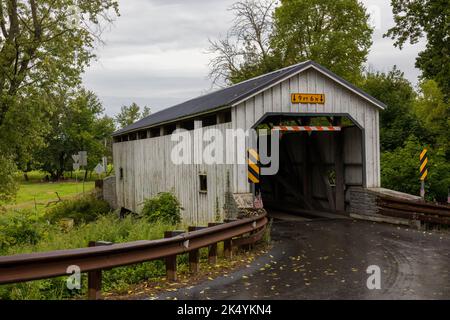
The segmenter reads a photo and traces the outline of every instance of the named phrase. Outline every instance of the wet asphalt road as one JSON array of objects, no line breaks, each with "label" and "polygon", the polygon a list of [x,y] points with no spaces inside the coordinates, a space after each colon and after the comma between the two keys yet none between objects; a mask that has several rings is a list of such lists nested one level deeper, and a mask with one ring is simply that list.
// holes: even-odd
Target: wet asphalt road
[{"label": "wet asphalt road", "polygon": [[[309,221],[292,219],[288,221],[275,220],[272,226],[273,247],[268,254],[260,257],[248,267],[228,275],[205,282],[197,286],[162,295],[158,299],[287,299],[291,300],[300,299],[450,299],[450,233],[425,232],[384,224],[347,220],[320,219]],[[381,290],[369,290],[366,285],[369,275],[366,271],[370,265],[378,265],[381,270]]]}]

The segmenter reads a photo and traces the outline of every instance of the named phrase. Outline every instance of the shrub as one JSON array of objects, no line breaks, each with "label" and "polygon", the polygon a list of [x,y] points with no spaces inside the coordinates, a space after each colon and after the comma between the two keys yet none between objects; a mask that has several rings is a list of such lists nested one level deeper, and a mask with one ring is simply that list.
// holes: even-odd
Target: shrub
[{"label": "shrub", "polygon": [[45,230],[45,224],[40,221],[33,213],[26,211],[8,211],[0,214],[0,250],[2,251],[6,248],[11,246],[25,244],[36,244],[44,236]]},{"label": "shrub", "polygon": [[58,204],[54,207],[47,210],[46,217],[48,219],[53,223],[65,218],[73,219],[76,224],[91,222],[95,220],[101,216],[109,213],[111,209],[106,201],[97,199],[94,195],[90,194],[91,195],[84,196],[69,200],[66,200]]},{"label": "shrub", "polygon": [[171,193],[165,192],[159,194],[154,198],[145,200],[143,209],[141,214],[150,222],[156,222],[158,221],[171,224],[176,224],[180,223],[181,219],[181,206],[176,196]]}]

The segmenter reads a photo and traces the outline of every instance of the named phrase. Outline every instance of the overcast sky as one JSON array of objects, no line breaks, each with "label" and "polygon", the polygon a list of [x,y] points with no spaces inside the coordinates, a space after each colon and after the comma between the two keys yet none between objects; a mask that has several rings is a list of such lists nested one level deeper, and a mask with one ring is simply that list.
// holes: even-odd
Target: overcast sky
[{"label": "overcast sky", "polygon": [[[119,0],[120,11],[121,15],[110,29],[103,34],[105,44],[97,50],[98,59],[91,64],[84,77],[85,86],[96,93],[102,101],[108,115],[114,115],[119,111],[121,106],[135,102],[142,106],[150,106],[154,112],[205,93],[211,89],[211,83],[207,76],[209,70],[208,65],[211,56],[206,53],[209,38],[213,39],[226,32],[231,25],[232,15],[227,9],[236,0]],[[377,27],[373,37],[373,44],[368,60],[368,66],[375,70],[388,71],[396,64],[415,85],[420,71],[414,68],[415,58],[424,45],[407,46],[401,51],[393,47],[391,39],[385,39],[381,36],[394,24],[389,0],[362,0],[370,12],[374,12],[373,19]]]}]

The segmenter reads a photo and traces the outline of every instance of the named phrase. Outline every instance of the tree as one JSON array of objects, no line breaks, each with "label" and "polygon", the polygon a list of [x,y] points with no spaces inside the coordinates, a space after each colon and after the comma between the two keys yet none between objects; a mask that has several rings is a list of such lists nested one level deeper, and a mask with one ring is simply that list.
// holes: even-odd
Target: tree
[{"label": "tree", "polygon": [[270,40],[273,30],[273,23],[272,16],[276,0],[245,0],[239,1],[232,5],[229,10],[232,11],[235,17],[232,25],[226,36],[218,40],[210,40],[210,45],[209,52],[217,56],[210,61],[211,72],[210,76],[217,85],[222,81],[228,84],[239,82],[266,72],[272,71],[272,66],[273,58],[271,54]]},{"label": "tree", "polygon": [[72,85],[80,82],[80,74],[93,56],[92,50],[101,30],[99,29],[101,20],[112,21],[108,14],[111,9],[117,11],[118,6],[116,0],[104,0],[82,1],[75,7],[73,0],[22,0],[6,0],[0,2],[0,66],[0,126],[2,125],[14,99],[20,95],[23,88],[28,86],[43,87],[57,83]]},{"label": "tree", "polygon": [[[76,7],[73,0],[0,0],[0,152],[8,161],[27,162],[32,150],[41,146],[45,133],[49,128],[46,116],[53,112],[46,101],[47,97],[64,88],[76,87],[81,81],[81,74],[88,63],[95,56],[93,50],[100,39],[103,22],[112,22],[112,15],[118,12],[117,0],[102,0],[80,1]],[[4,186],[3,178],[0,182],[0,189],[3,194]],[[13,166],[6,166],[12,170]],[[8,174],[13,175],[12,171]]]},{"label": "tree", "polygon": [[389,73],[369,72],[364,76],[362,83],[362,89],[368,93],[386,104],[387,108],[380,114],[380,129],[381,151],[392,151],[400,147],[403,147],[405,142],[409,136],[414,135],[421,138],[421,142],[429,142],[430,138],[427,129],[422,126],[419,120],[413,111],[413,107],[416,96],[414,89],[409,81],[405,79],[404,74],[395,67]]},{"label": "tree", "polygon": [[144,118],[150,115],[151,113],[150,108],[146,106],[144,108],[141,113],[141,108],[135,103],[134,102],[129,106],[122,106],[121,109],[120,113],[116,115],[115,120],[118,125],[120,128],[124,128],[134,123],[139,120]]},{"label": "tree", "polygon": [[321,64],[350,81],[359,82],[371,43],[372,30],[369,24],[369,16],[362,4],[355,0],[282,0],[281,5],[275,8],[274,1],[251,0],[237,2],[231,9],[235,15],[235,20],[230,30],[225,38],[211,43],[210,51],[217,56],[210,62],[211,72],[210,76],[216,81],[223,78],[227,83],[235,83],[287,66],[307,60],[313,60]]},{"label": "tree", "polygon": [[450,6],[449,0],[391,0],[394,16],[395,26],[389,30],[385,36],[396,40],[395,45],[401,49],[408,40],[412,44],[416,44],[419,40],[425,36],[427,41],[426,49],[420,53],[416,61],[416,67],[422,70],[422,79],[433,79],[438,83],[448,102],[450,91]]},{"label": "tree", "polygon": [[[419,171],[418,169],[420,164],[419,156],[423,149],[428,146],[422,143],[414,136],[412,135],[406,139],[404,146],[398,148],[393,151],[389,151],[381,153],[381,179],[383,187],[407,193],[419,195],[420,188]],[[429,148],[428,156],[429,160],[428,169],[429,167],[429,174],[426,183],[426,196],[428,200],[434,200],[442,202],[446,202],[447,198],[448,187],[450,184],[450,163],[446,160],[444,154],[440,151]]]},{"label": "tree", "polygon": [[430,132],[433,138],[433,142],[434,148],[442,151],[446,155],[446,159],[450,161],[450,105],[445,102],[444,95],[435,81],[431,80],[425,80],[420,85],[420,93],[414,104],[414,112],[423,124]]},{"label": "tree", "polygon": [[289,65],[306,60],[313,60],[323,65],[344,78],[355,83],[359,81],[372,42],[371,38],[373,31],[369,24],[369,17],[363,5],[356,0],[340,0],[336,1],[322,0],[281,0],[281,6],[275,10],[275,34],[272,40],[276,53],[280,54],[284,65]]},{"label": "tree", "polygon": [[111,135],[115,131],[113,119],[103,115],[104,109],[96,96],[91,92],[82,89],[77,92],[62,92],[53,97],[53,102],[56,111],[52,114],[51,121],[51,129],[46,138],[47,145],[40,149],[35,157],[38,163],[39,168],[49,173],[53,180],[59,179],[63,176],[64,172],[71,169],[73,161],[71,156],[81,151],[87,151],[88,155],[88,165],[86,169],[92,170],[97,163],[101,160],[102,156],[107,156],[109,151],[105,145],[105,139],[110,139]]}]

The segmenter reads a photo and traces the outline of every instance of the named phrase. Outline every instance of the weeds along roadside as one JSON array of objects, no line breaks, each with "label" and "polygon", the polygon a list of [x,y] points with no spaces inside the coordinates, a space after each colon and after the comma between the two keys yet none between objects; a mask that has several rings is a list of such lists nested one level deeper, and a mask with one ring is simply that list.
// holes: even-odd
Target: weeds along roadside
[{"label": "weeds along roadside", "polygon": [[[0,214],[0,255],[8,255],[87,247],[88,241],[106,241],[115,243],[128,242],[146,239],[151,240],[163,238],[165,231],[187,229],[179,223],[181,207],[175,197],[168,194],[162,194],[148,201],[147,206],[152,213],[145,212],[141,215],[130,215],[120,219],[118,212],[112,212],[104,201],[96,199],[92,194],[63,202],[48,210],[44,216],[40,217],[29,211],[8,211]],[[87,274],[82,274],[82,290],[67,290],[66,281],[67,277],[61,277],[0,286],[0,299],[32,299],[41,300],[80,299],[86,297],[87,287]],[[163,261],[152,261],[114,269],[103,272],[103,291],[113,294],[119,294],[128,291],[130,287],[152,279],[158,281],[165,278],[165,266]],[[187,255],[180,255],[178,259],[180,274],[186,274],[188,267]],[[207,250],[201,250],[201,258],[203,262],[207,257]]]}]

